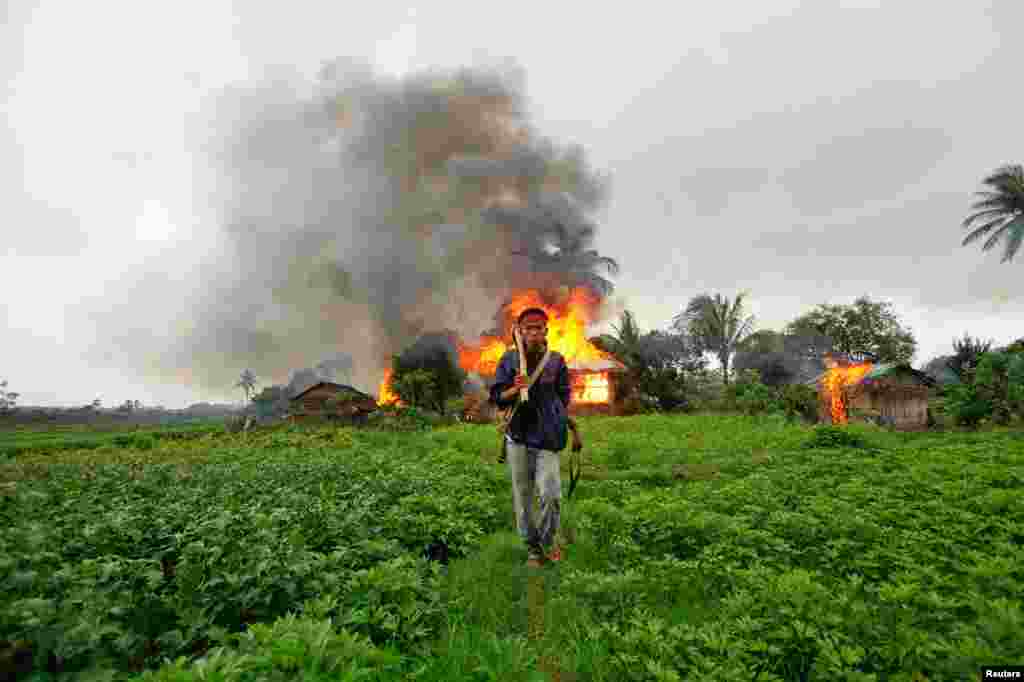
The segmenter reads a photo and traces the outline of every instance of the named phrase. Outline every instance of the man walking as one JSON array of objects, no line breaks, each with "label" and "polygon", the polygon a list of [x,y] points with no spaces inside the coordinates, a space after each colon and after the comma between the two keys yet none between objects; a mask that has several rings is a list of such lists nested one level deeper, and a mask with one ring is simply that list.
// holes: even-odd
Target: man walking
[{"label": "man walking", "polygon": [[[518,531],[528,547],[528,567],[539,567],[546,559],[552,561],[560,560],[560,548],[554,543],[560,523],[560,497],[561,493],[559,452],[566,447],[568,436],[568,408],[571,392],[567,365],[562,355],[547,348],[547,314],[539,308],[531,308],[522,312],[517,321],[525,352],[527,377],[520,370],[520,355],[517,349],[508,350],[499,362],[490,395],[492,401],[501,409],[515,408],[505,435],[508,467],[512,481],[513,502]],[[535,523],[532,512],[535,488],[540,492],[540,520]],[[520,390],[528,387],[528,400],[520,402]]]}]

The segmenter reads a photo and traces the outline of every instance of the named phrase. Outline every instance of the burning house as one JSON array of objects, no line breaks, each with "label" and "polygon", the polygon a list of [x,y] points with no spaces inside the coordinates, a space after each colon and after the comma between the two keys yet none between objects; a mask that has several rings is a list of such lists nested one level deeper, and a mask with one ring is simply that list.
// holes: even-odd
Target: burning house
[{"label": "burning house", "polygon": [[905,363],[877,363],[867,359],[832,354],[825,357],[826,371],[808,383],[816,386],[820,397],[819,417],[824,423],[844,424],[860,419],[908,430],[926,428],[928,421],[928,399],[934,380]]},{"label": "burning house", "polygon": [[[465,398],[466,408],[464,416],[467,421],[486,422],[496,418],[495,407],[488,402],[488,391],[493,382],[498,362],[507,350],[513,348],[512,333],[514,322],[522,311],[531,307],[543,308],[549,316],[548,347],[562,354],[566,359],[569,369],[572,392],[569,414],[622,414],[625,410],[624,402],[630,393],[624,365],[609,354],[598,349],[586,339],[586,326],[600,301],[588,289],[578,288],[569,292],[560,300],[546,299],[538,290],[527,290],[513,296],[500,312],[501,334],[481,335],[478,345],[458,344],[458,360],[461,367],[469,376]],[[389,371],[380,385],[379,400],[382,405],[399,402],[390,385],[391,375]]]}]

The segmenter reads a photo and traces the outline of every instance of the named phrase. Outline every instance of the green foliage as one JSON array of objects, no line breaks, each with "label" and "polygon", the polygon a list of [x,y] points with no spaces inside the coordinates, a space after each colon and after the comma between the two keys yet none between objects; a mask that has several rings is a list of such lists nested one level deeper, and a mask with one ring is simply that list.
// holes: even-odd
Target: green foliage
[{"label": "green foliage", "polygon": [[299,618],[290,614],[270,625],[255,623],[244,632],[230,637],[231,646],[218,646],[200,661],[192,663],[183,655],[156,671],[147,671],[139,678],[147,682],[197,682],[201,680],[219,680],[223,682],[242,682],[255,679],[274,680],[381,679],[382,675],[400,675],[401,656],[389,648],[383,649],[376,646],[366,637],[337,627],[328,619]]},{"label": "green foliage", "polygon": [[439,381],[435,374],[422,368],[405,372],[401,374],[396,373],[391,382],[392,390],[404,403],[412,407],[423,408],[437,405],[439,400],[438,391]]},{"label": "green foliage", "polygon": [[802,384],[790,384],[782,387],[778,394],[784,414],[791,419],[799,417],[810,422],[815,422],[818,418],[818,408],[819,398],[817,392],[813,387]]},{"label": "green foliage", "polygon": [[[410,653],[418,651],[438,635],[445,610],[440,602],[438,570],[418,557],[425,542],[444,539],[454,557],[463,556],[507,519],[494,495],[505,488],[503,476],[484,467],[468,473],[457,452],[424,434],[404,436],[404,443],[393,446],[378,433],[293,430],[253,435],[247,445],[224,451],[225,462],[241,459],[246,463],[195,467],[184,473],[177,465],[49,465],[46,478],[18,480],[13,497],[0,497],[0,582],[6,586],[0,601],[0,640],[32,641],[37,667],[51,654],[61,657],[68,672],[106,665],[128,670],[132,660],[146,660],[150,666],[191,654],[203,643],[224,644],[247,625],[272,622],[313,599],[328,600],[336,623],[380,646],[397,646]],[[319,434],[332,435],[335,451],[326,454]],[[447,460],[423,455],[446,452]]]},{"label": "green foliage", "polygon": [[668,411],[687,408],[689,403],[688,395],[693,374],[703,368],[705,363],[698,346],[693,339],[683,334],[656,330],[642,334],[631,312],[624,310],[614,335],[605,334],[590,340],[600,349],[610,353],[625,364],[629,373],[629,380],[639,393],[641,404],[635,407],[641,411],[655,407]]},{"label": "green foliage", "polygon": [[239,433],[244,429],[246,418],[244,415],[231,415],[233,416],[226,417],[224,421],[225,430],[229,433]]},{"label": "green foliage", "polygon": [[[967,679],[984,663],[1024,649],[1023,550],[1024,439],[1012,431],[900,434],[855,427],[810,430],[777,418],[657,415],[579,420],[587,446],[582,485],[564,509],[578,535],[559,566],[546,568],[539,635],[531,608],[538,587],[521,572],[525,553],[511,523],[508,473],[480,459],[495,443],[493,427],[464,425],[440,431],[389,433],[370,430],[285,428],[239,436],[211,432],[199,439],[157,437],[154,451],[123,447],[23,456],[0,465],[0,659],[8,641],[32,651],[30,679],[47,679],[46,658],[59,655],[65,675],[83,670],[82,679],[128,679],[131,672],[150,680],[426,680],[540,679],[538,656],[552,652],[561,671],[596,680],[760,679],[765,680],[907,680],[922,670],[932,680]],[[454,559],[447,572],[419,558],[425,542],[444,539]],[[689,475],[653,486],[658,470],[679,466]],[[858,448],[839,433],[871,443]]]},{"label": "green foliage", "polygon": [[428,413],[418,408],[410,406],[390,406],[385,409],[379,411],[372,416],[369,423],[372,427],[387,431],[406,432],[427,431],[448,422],[444,419]]},{"label": "green foliage", "polygon": [[19,395],[18,393],[7,391],[8,381],[4,380],[0,382],[0,414],[12,411],[16,405],[16,401]]},{"label": "green foliage", "polygon": [[152,450],[157,444],[157,440],[152,434],[146,433],[130,433],[128,434],[121,434],[114,437],[113,441],[117,446],[128,449],[134,449],[144,451]]},{"label": "green foliage", "polygon": [[451,415],[461,415],[464,411],[466,407],[466,402],[464,396],[459,396],[448,399],[445,405],[444,413]]},{"label": "green foliage", "polygon": [[862,449],[868,447],[868,443],[860,436],[845,428],[833,425],[819,425],[814,428],[811,437],[804,446],[810,449],[829,448],[855,448]]},{"label": "green foliage", "polygon": [[982,355],[990,351],[993,341],[983,342],[979,339],[972,339],[966,332],[962,340],[954,339],[953,343],[955,354],[947,360],[947,364],[961,382],[970,381]]},{"label": "green foliage", "polygon": [[1001,166],[982,181],[988,187],[988,191],[977,193],[979,198],[972,206],[974,212],[963,221],[962,228],[972,230],[964,239],[962,245],[967,245],[983,237],[988,237],[982,246],[982,251],[988,251],[1003,240],[1005,249],[1002,262],[1007,262],[1013,259],[1024,240],[1024,213],[1021,209],[1024,204],[1024,166],[1019,164]]},{"label": "green foliage", "polygon": [[273,385],[264,388],[260,393],[253,396],[251,400],[255,413],[262,418],[266,418],[285,415],[290,410],[290,403],[285,386]]},{"label": "green foliage", "polygon": [[993,410],[992,402],[980,391],[978,386],[973,383],[950,386],[946,389],[945,402],[946,411],[953,417],[957,425],[972,428],[978,427],[982,421],[991,417]]},{"label": "green foliage", "polygon": [[691,298],[685,309],[673,319],[674,329],[688,335],[697,341],[701,350],[714,353],[722,365],[722,376],[724,384],[729,382],[729,370],[731,357],[753,330],[754,317],[745,315],[745,293],[740,293],[732,300],[719,294],[713,296],[705,293]]},{"label": "green foliage", "polygon": [[880,362],[910,362],[916,350],[916,341],[911,331],[902,326],[890,303],[872,301],[863,295],[851,305],[836,305],[822,304],[813,310],[797,318],[787,326],[786,333],[791,334],[817,333],[828,337],[833,343],[833,350],[843,353],[862,352],[872,352]]},{"label": "green foliage", "polygon": [[466,374],[458,365],[457,356],[449,339],[435,335],[423,336],[402,354],[393,357],[392,388],[402,401],[410,406],[432,409],[442,414],[446,414],[446,405],[449,400],[462,395]]},{"label": "green foliage", "polygon": [[782,405],[777,392],[760,382],[760,374],[755,370],[749,370],[741,373],[737,378],[735,382],[725,387],[724,392],[727,409],[734,410],[747,415],[765,414],[782,411]]},{"label": "green foliage", "polygon": [[984,420],[991,420],[998,424],[1008,424],[1015,417],[1024,416],[1024,355],[1018,353],[989,352],[979,355],[975,370],[966,372],[967,382],[946,388],[945,406],[958,425],[976,429]]},{"label": "green foliage", "polygon": [[1020,416],[1024,415],[1024,355],[1015,353],[998,352],[981,355],[975,376],[975,383],[982,395],[991,402],[993,419],[999,424],[1008,424],[1015,415]]}]

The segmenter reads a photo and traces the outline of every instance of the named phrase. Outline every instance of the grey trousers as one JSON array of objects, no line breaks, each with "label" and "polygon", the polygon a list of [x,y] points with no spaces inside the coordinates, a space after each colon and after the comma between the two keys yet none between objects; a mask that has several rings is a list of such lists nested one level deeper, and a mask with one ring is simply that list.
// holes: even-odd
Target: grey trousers
[{"label": "grey trousers", "polygon": [[[530,448],[512,441],[506,435],[507,455],[507,464],[512,482],[513,504],[517,530],[532,553],[541,553],[543,548],[553,546],[560,523],[560,497],[561,493],[559,452]],[[534,513],[534,495],[539,493],[540,503],[538,513]]]}]

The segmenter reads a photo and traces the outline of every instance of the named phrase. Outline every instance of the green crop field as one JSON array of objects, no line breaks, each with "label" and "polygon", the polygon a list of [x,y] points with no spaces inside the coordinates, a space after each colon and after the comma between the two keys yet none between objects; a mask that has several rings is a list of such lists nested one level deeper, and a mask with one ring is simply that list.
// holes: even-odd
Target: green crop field
[{"label": "green crop field", "polygon": [[[980,665],[1024,663],[1024,434],[1008,429],[900,434],[867,427],[816,429],[768,417],[668,415],[580,419],[586,445],[583,477],[571,501],[562,501],[567,547],[562,563],[530,571],[513,528],[510,488],[493,427],[464,425],[410,432],[344,428],[281,428],[234,434],[205,429],[151,429],[134,434],[0,432],[0,667],[23,680],[553,680],[976,680]],[[447,568],[423,558],[423,547],[437,539],[446,542],[452,557]]]}]

